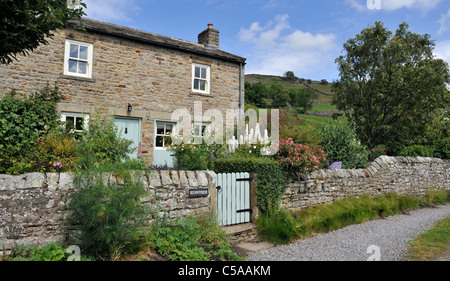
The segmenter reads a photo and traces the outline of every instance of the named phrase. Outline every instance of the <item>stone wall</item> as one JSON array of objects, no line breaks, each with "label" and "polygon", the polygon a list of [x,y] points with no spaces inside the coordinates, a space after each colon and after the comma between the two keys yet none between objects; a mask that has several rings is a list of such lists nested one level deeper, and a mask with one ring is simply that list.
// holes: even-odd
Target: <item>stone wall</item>
[{"label": "stone wall", "polygon": [[[7,175],[0,175],[0,247],[4,246],[6,250],[10,250],[15,244],[34,245],[42,245],[63,239],[66,230],[65,220],[68,214],[65,208],[70,194],[76,191],[73,181],[74,175],[70,173],[50,173],[46,174],[38,173],[31,173],[17,176]],[[135,178],[140,179],[148,189],[150,195],[142,200],[147,204],[154,204],[155,200],[160,207],[168,212],[169,216],[174,217],[207,212],[215,209],[216,195],[216,173],[208,171],[153,171],[148,174],[135,174]],[[208,197],[196,198],[189,198],[189,189],[206,188],[210,191]],[[118,179],[110,174],[110,178]]]},{"label": "stone wall", "polygon": [[365,195],[374,196],[396,193],[402,195],[421,196],[425,195],[426,191],[431,188],[437,188],[450,190],[450,161],[435,158],[415,157],[395,157],[381,156],[374,161],[367,169],[339,170],[320,170],[312,173],[305,181],[295,182],[288,185],[282,201],[282,205],[292,209],[304,208],[326,203],[330,203],[336,200],[352,197],[360,197]]}]

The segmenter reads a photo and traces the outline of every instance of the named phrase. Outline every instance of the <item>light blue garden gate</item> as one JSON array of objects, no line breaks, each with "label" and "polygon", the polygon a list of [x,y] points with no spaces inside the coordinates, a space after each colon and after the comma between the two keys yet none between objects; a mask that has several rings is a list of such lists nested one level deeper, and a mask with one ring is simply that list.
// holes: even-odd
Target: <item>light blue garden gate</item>
[{"label": "light blue garden gate", "polygon": [[250,193],[250,173],[222,173],[217,175],[217,179],[216,183],[217,189],[217,215],[219,224],[223,226],[228,226],[250,222],[251,218]]}]

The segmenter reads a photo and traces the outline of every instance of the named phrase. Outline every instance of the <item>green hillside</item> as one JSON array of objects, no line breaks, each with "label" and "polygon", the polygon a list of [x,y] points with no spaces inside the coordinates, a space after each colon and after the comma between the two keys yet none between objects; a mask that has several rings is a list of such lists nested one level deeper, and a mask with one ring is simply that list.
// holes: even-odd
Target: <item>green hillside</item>
[{"label": "green hillside", "polygon": [[296,87],[301,88],[305,88],[309,87],[315,89],[319,94],[319,98],[315,101],[318,103],[331,103],[333,94],[331,90],[331,83],[324,85],[321,81],[317,81],[299,78],[287,78],[278,76],[268,75],[253,74],[245,75],[245,81],[252,83],[260,82],[264,84],[280,83],[284,89],[287,89]]}]

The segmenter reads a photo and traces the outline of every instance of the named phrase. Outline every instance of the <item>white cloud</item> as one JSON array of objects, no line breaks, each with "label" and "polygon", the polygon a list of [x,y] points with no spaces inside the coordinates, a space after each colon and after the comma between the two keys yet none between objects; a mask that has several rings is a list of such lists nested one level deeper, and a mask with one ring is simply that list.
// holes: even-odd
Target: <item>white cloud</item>
[{"label": "white cloud", "polygon": [[414,8],[427,10],[435,8],[442,0],[345,0],[346,4],[356,9],[361,12],[364,11],[376,10],[369,8],[369,4],[372,3],[371,7],[372,6],[377,6],[374,4],[380,3],[381,9],[382,10],[392,11],[397,10],[402,8],[406,8],[410,9]]},{"label": "white cloud", "polygon": [[450,19],[450,8],[446,14],[442,14],[440,20],[439,19],[440,27],[440,28],[437,33],[440,35],[446,31],[447,30],[447,26],[448,22]]},{"label": "white cloud", "polygon": [[132,21],[132,16],[131,14],[139,10],[139,6],[137,4],[135,0],[83,0],[87,7],[86,11],[87,17],[94,19],[105,21],[112,21],[116,20],[127,21]]},{"label": "white cloud", "polygon": [[435,8],[437,4],[438,4],[442,1],[440,0],[381,0],[381,8],[386,10],[391,11],[403,8],[412,8],[427,9],[431,9]]},{"label": "white cloud", "polygon": [[435,47],[434,54],[437,57],[444,60],[445,61],[450,64],[450,40],[447,40],[443,41],[437,42]]},{"label": "white cloud", "polygon": [[312,73],[316,74],[332,66],[334,69],[335,50],[337,49],[336,38],[334,34],[314,34],[297,29],[292,29],[288,22],[288,15],[277,15],[273,21],[269,21],[266,25],[262,26],[257,22],[253,23],[247,28],[242,28],[239,34],[240,41],[254,46],[246,49],[250,50],[244,55],[248,58],[246,69],[247,73],[269,74],[274,75],[281,75],[287,71],[294,71],[295,75],[301,77],[311,77]]}]

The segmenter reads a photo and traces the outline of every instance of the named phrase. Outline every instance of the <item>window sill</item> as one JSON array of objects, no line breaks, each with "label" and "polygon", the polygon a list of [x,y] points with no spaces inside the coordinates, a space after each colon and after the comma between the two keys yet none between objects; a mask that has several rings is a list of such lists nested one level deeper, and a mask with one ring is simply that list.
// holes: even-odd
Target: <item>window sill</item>
[{"label": "window sill", "polygon": [[60,74],[59,78],[64,79],[74,80],[78,81],[94,83],[96,82],[96,79],[90,78],[81,77],[73,76],[68,75]]},{"label": "window sill", "polygon": [[208,97],[213,97],[215,96],[210,93],[206,93],[193,91],[191,89],[190,94],[190,95],[194,95]]}]

